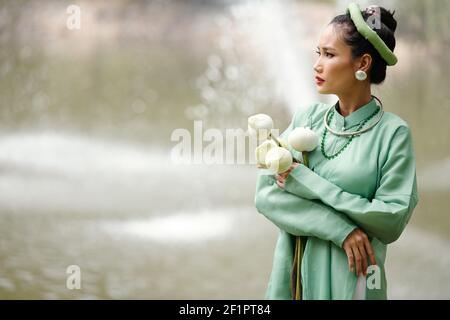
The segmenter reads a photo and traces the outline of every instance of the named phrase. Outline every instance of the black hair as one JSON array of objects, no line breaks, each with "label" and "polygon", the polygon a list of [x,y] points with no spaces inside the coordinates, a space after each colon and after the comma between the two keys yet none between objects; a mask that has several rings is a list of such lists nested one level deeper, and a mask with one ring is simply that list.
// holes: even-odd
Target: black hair
[{"label": "black hair", "polygon": [[[387,63],[369,41],[364,38],[357,30],[355,25],[351,19],[349,11],[346,14],[335,16],[329,24],[341,26],[342,35],[345,43],[351,46],[353,60],[359,57],[366,53],[370,54],[372,58],[372,63],[368,75],[371,84],[380,84],[385,80],[386,74]],[[375,28],[373,29],[385,43],[390,50],[394,51],[396,43],[394,35],[397,26],[397,22],[393,16],[395,11],[391,12],[382,7],[379,7],[381,16],[381,28]],[[371,14],[365,11],[361,12],[364,20],[367,21]]]}]

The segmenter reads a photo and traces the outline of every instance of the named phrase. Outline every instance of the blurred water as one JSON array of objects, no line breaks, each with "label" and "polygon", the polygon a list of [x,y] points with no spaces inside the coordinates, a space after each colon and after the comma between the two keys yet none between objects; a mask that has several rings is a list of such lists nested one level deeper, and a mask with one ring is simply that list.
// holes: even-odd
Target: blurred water
[{"label": "blurred water", "polygon": [[[193,120],[203,120],[205,128],[246,128],[247,116],[260,112],[270,113],[281,130],[286,127],[295,109],[317,99],[329,102],[332,97],[316,96],[312,86],[312,67],[318,33],[335,13],[334,7],[325,3],[252,1],[224,3],[211,6],[171,1],[127,4],[121,2],[81,4],[85,26],[78,32],[70,32],[65,28],[66,2],[48,2],[39,4],[8,2],[1,3],[0,58],[0,294],[0,298],[65,299],[127,298],[166,299],[255,299],[264,298],[278,229],[256,212],[253,205],[256,171],[252,165],[176,165],[171,160],[171,133],[177,128],[193,129]],[[419,204],[409,225],[400,239],[389,247],[387,265],[390,298],[450,298],[450,288],[447,270],[450,264],[443,254],[449,242],[450,152],[447,141],[450,134],[450,99],[448,95],[449,76],[440,66],[449,66],[447,57],[437,57],[433,65],[416,64],[431,54],[419,45],[400,38],[396,50],[400,58],[398,68],[388,71],[388,79],[382,87],[373,89],[388,110],[396,113],[410,123],[413,133],[418,166]],[[79,265],[82,272],[82,290],[66,289],[67,266]]]}]

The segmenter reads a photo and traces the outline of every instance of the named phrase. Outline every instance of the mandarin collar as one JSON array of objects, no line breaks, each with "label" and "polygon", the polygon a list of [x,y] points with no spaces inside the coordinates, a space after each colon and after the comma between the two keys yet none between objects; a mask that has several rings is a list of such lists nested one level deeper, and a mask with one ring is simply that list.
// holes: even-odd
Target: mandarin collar
[{"label": "mandarin collar", "polygon": [[338,111],[338,107],[339,103],[336,103],[333,108],[334,114],[330,125],[333,129],[340,130],[344,131],[357,125],[362,121],[370,116],[374,112],[380,107],[376,103],[375,98],[374,100],[373,96],[369,103],[367,103],[345,117],[341,115]]}]

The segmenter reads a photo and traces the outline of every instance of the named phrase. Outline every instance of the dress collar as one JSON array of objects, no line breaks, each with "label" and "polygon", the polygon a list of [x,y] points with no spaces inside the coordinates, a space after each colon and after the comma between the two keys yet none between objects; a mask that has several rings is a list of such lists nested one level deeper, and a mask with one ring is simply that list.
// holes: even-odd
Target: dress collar
[{"label": "dress collar", "polygon": [[376,104],[375,98],[374,100],[373,96],[369,103],[362,106],[352,113],[345,117],[340,114],[337,110],[338,102],[334,105],[333,110],[334,108],[334,113],[332,121],[330,125],[335,129],[341,131],[345,131],[357,125],[362,121],[370,116],[373,112],[380,107]]}]

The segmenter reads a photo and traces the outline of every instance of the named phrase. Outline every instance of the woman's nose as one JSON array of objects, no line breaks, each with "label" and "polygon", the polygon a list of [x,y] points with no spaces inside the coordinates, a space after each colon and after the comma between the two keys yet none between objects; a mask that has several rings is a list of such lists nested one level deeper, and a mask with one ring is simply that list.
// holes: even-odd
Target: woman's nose
[{"label": "woman's nose", "polygon": [[320,58],[318,58],[313,66],[314,71],[318,73],[320,73],[322,71],[322,67],[320,63]]}]

